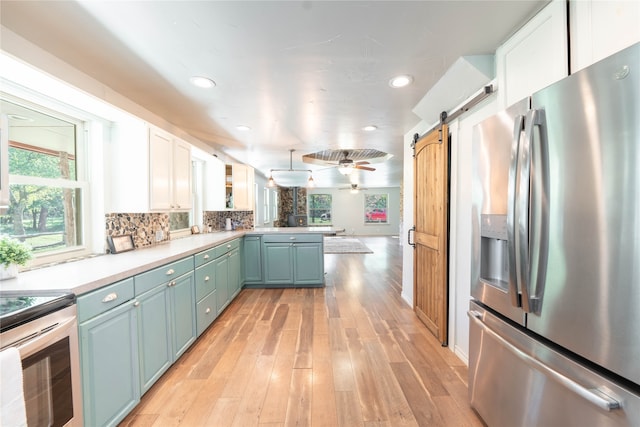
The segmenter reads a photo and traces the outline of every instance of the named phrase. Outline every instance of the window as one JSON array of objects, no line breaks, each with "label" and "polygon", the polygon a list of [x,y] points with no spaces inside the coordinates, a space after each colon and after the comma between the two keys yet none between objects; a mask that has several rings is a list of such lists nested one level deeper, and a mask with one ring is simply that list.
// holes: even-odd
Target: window
[{"label": "window", "polygon": [[273,203],[272,205],[273,213],[272,217],[274,222],[278,220],[279,220],[278,209],[278,194],[277,190],[272,191],[273,197]]},{"label": "window", "polygon": [[309,200],[308,215],[308,225],[332,225],[332,196],[329,194],[310,194],[308,200]]},{"label": "window", "polygon": [[85,240],[83,226],[86,222],[85,203],[88,185],[84,180],[83,147],[81,143],[84,132],[83,122],[40,107],[22,105],[19,101],[11,102],[2,98],[0,104],[2,115],[2,127],[8,130],[2,135],[7,152],[0,155],[8,155],[8,208],[0,217],[0,233],[12,236],[31,245],[34,250],[34,256],[42,262],[42,258],[68,253],[57,258],[64,258],[78,255],[77,251],[89,252],[84,248]]},{"label": "window", "polygon": [[263,193],[264,197],[264,216],[263,223],[265,224],[269,222],[270,220],[270,194],[269,189],[265,187]]}]

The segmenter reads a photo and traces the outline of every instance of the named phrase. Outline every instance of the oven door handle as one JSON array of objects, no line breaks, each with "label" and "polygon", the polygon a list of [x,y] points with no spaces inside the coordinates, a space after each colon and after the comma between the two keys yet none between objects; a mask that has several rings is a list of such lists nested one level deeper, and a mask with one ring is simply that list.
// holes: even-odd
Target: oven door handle
[{"label": "oven door handle", "polygon": [[70,335],[70,332],[77,328],[77,321],[75,317],[73,317],[53,325],[23,339],[8,345],[17,347],[22,359],[34,353],[40,349],[45,348],[50,344],[54,343]]}]

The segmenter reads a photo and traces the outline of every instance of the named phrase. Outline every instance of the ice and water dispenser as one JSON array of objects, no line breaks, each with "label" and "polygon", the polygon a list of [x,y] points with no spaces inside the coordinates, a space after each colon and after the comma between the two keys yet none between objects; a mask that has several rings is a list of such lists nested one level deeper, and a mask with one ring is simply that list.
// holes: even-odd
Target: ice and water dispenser
[{"label": "ice and water dispenser", "polygon": [[480,279],[490,285],[501,289],[507,292],[509,277],[509,267],[507,236],[507,216],[494,214],[481,214],[480,272]]}]

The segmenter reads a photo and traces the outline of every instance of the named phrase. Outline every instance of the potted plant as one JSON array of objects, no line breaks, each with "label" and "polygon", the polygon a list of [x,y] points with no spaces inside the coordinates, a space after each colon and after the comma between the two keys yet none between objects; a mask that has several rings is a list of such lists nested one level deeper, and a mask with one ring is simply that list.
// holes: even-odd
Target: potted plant
[{"label": "potted plant", "polygon": [[29,245],[25,243],[7,236],[0,236],[0,280],[10,279],[16,277],[18,273],[18,266],[24,266],[32,257],[32,249]]}]

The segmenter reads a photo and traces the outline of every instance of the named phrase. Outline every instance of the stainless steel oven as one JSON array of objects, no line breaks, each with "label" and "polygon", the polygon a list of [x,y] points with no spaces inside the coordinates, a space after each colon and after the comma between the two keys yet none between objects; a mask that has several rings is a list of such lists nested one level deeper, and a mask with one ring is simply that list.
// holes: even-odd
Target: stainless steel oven
[{"label": "stainless steel oven", "polygon": [[2,350],[11,347],[17,348],[20,354],[27,422],[29,427],[40,426],[82,426],[82,402],[79,363],[78,335],[76,315],[75,294],[29,296],[0,293],[0,345]]}]

